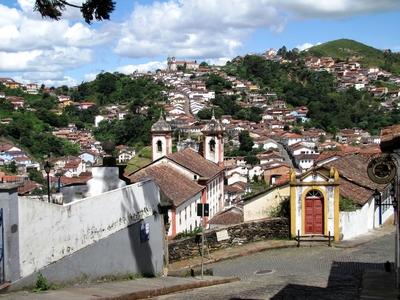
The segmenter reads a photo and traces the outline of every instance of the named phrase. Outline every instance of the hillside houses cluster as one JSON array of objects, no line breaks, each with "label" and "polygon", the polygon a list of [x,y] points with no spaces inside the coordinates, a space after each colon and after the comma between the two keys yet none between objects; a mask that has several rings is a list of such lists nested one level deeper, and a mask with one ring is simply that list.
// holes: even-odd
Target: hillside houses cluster
[{"label": "hillside houses cluster", "polygon": [[305,62],[306,66],[315,71],[326,71],[335,75],[337,79],[339,89],[345,89],[351,87],[353,87],[358,90],[368,90],[374,97],[381,98],[387,97],[387,98],[392,100],[399,99],[400,95],[400,89],[388,91],[390,90],[386,87],[380,87],[375,85],[375,81],[380,79],[396,85],[400,85],[400,77],[392,74],[377,67],[364,67],[357,60],[341,61],[335,60],[331,57],[306,57]]},{"label": "hillside houses cluster", "polygon": [[17,170],[21,173],[26,173],[29,169],[33,168],[35,169],[39,168],[39,163],[33,159],[25,152],[20,148],[12,144],[8,143],[0,143],[0,166],[6,166],[12,163],[15,163]]},{"label": "hillside houses cluster", "polygon": [[123,120],[128,112],[128,110],[125,106],[119,105],[107,105],[109,106],[102,107],[102,114],[98,115],[95,116],[95,121],[93,126],[98,127],[100,122],[105,121],[109,121],[117,119],[118,120]]},{"label": "hillside houses cluster", "polygon": [[[167,94],[169,104],[164,109],[173,117],[178,115],[190,113],[196,115],[201,110],[209,106],[211,100],[215,98],[215,91],[208,91],[204,81],[200,80],[191,80],[190,78],[191,74],[180,72],[160,72],[155,75],[156,79],[161,79],[167,87],[172,88]],[[202,73],[201,69],[197,75],[203,74]]]},{"label": "hillside houses cluster", "polygon": [[2,84],[6,87],[12,89],[20,89],[24,91],[29,94],[33,94],[34,95],[39,93],[39,89],[40,89],[39,85],[35,83],[31,83],[23,84],[18,82],[11,78],[0,78],[0,84]]}]

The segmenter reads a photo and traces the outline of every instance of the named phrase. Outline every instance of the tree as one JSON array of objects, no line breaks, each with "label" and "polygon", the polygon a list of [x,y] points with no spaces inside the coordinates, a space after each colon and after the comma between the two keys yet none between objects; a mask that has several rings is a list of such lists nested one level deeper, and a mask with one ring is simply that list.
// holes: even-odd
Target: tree
[{"label": "tree", "polygon": [[109,20],[111,14],[115,8],[115,2],[112,0],[87,0],[80,5],[76,5],[63,0],[36,0],[34,10],[39,12],[43,17],[47,17],[55,20],[59,20],[67,6],[68,7],[79,8],[85,21],[89,24],[95,19],[99,21],[105,20]]},{"label": "tree", "polygon": [[31,181],[34,181],[40,184],[44,184],[45,182],[42,173],[36,169],[30,169],[28,172],[28,176]]},{"label": "tree", "polygon": [[282,46],[279,50],[278,48],[277,54],[284,58],[285,58],[287,53],[287,49],[286,46]]},{"label": "tree", "polygon": [[249,132],[250,131],[244,130],[246,131],[241,131],[239,134],[239,139],[240,145],[239,150],[241,151],[248,152],[252,151],[252,148],[254,144],[253,139],[250,137]]},{"label": "tree", "polygon": [[17,169],[18,169],[15,161],[14,160],[9,163],[11,164],[6,165],[6,167],[5,168],[8,173],[15,174],[17,173]]}]

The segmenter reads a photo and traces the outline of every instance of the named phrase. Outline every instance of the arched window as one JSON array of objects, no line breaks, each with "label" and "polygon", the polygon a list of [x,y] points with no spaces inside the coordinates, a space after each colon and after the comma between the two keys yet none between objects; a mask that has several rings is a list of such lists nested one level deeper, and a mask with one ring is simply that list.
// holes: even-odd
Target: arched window
[{"label": "arched window", "polygon": [[215,146],[216,144],[214,139],[212,139],[209,143],[210,148],[210,152],[215,152]]},{"label": "arched window", "polygon": [[162,141],[158,140],[157,143],[157,150],[158,152],[162,152]]},{"label": "arched window", "polygon": [[320,191],[316,190],[312,190],[310,191],[306,194],[306,198],[322,198],[322,195]]}]

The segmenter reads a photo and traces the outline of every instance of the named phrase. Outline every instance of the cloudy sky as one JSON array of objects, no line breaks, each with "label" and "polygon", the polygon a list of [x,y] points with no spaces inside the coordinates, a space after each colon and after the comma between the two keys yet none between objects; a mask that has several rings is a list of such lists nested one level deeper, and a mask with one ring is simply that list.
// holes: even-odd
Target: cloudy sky
[{"label": "cloudy sky", "polygon": [[[137,70],[145,71],[165,67],[166,56],[175,56],[179,58],[194,58],[200,61],[206,60],[213,63],[221,63],[240,54],[262,52],[270,48],[278,48],[284,45],[289,48],[297,47],[302,49],[318,43],[340,38],[354,39],[377,48],[400,51],[400,0],[186,0],[148,1],[116,0],[116,9],[111,16],[111,20],[87,25],[82,19],[79,11],[72,8],[66,10],[61,21],[52,21],[42,18],[38,13],[33,11],[34,0],[0,0],[0,77],[9,76],[22,82],[34,82],[57,86],[63,84],[72,85],[92,79],[101,71],[116,71],[128,73]],[[83,0],[70,0],[69,2],[79,4]]]}]

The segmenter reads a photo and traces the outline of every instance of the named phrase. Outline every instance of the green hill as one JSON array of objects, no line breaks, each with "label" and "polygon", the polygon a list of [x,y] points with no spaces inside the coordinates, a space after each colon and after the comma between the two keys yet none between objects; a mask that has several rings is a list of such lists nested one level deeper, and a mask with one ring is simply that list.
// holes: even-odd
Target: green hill
[{"label": "green hill", "polygon": [[376,66],[400,75],[400,53],[390,53],[389,55],[383,51],[350,39],[339,39],[328,42],[312,47],[305,51],[304,51],[307,56],[316,56],[320,57],[325,56],[329,56],[336,59],[345,60],[352,58],[356,58],[365,66]]}]

